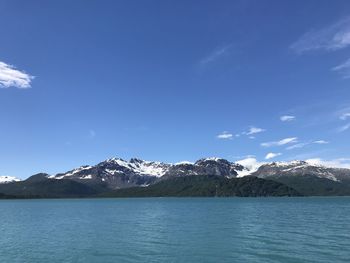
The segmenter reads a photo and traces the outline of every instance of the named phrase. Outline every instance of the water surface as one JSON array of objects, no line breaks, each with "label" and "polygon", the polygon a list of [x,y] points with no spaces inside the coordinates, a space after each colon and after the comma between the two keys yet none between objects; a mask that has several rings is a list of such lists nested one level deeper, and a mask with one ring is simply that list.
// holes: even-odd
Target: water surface
[{"label": "water surface", "polygon": [[350,198],[346,197],[335,198],[155,198],[113,199],[68,199],[46,200],[0,200],[0,262],[79,262],[83,263],[120,262],[285,262],[350,262]]}]

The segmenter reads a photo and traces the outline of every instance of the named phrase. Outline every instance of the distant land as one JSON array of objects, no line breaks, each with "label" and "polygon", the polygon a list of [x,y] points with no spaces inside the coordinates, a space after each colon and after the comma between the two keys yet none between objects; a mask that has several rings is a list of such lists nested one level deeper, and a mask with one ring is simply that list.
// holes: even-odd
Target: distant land
[{"label": "distant land", "polygon": [[14,177],[6,176],[0,176],[0,199],[17,198],[58,198],[99,197],[164,197],[168,196],[181,197],[230,197],[287,196],[343,196],[350,195],[350,169],[329,167],[313,164],[305,161],[277,162],[265,163],[255,167],[246,167],[241,164],[232,162],[221,158],[203,158],[193,163],[187,162],[173,164],[149,161],[133,158],[128,161],[118,158],[112,158],[92,166],[86,165],[72,170],[54,175],[43,173],[34,175],[25,180],[20,180]]}]

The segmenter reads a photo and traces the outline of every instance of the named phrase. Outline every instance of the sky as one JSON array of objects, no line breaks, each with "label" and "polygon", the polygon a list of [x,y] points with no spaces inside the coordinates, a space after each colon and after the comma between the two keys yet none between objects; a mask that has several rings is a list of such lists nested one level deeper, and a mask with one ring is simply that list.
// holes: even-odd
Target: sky
[{"label": "sky", "polygon": [[170,1],[166,0],[132,1],[48,1],[0,0],[1,25],[0,30],[0,174],[25,178],[37,172],[58,173],[83,165],[97,163],[111,157],[127,159],[135,157],[166,162],[194,161],[200,158],[216,156],[232,161],[243,160],[251,162],[306,160],[350,168],[350,2],[346,0],[320,1],[255,0],[233,1]]}]

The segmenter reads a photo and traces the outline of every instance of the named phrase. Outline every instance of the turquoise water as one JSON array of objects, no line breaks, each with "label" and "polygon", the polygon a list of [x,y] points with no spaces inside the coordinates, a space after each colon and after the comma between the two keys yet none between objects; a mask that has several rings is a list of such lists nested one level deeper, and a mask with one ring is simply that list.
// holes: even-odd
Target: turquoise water
[{"label": "turquoise water", "polygon": [[158,198],[136,199],[16,200],[0,200],[0,262],[33,262],[37,263],[46,262],[99,262],[226,262],[350,262],[350,198],[342,198]]}]

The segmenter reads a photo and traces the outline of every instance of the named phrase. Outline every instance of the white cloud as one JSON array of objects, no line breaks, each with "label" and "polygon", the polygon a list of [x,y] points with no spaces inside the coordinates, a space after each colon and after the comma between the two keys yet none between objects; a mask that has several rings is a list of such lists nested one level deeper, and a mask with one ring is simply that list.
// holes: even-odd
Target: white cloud
[{"label": "white cloud", "polygon": [[23,71],[18,70],[13,66],[0,61],[0,88],[5,88],[14,87],[22,89],[29,88],[31,87],[31,82],[34,77],[28,74]]},{"label": "white cloud", "polygon": [[345,125],[344,125],[340,127],[339,127],[337,131],[339,132],[343,132],[349,129],[350,129],[350,123],[349,123]]},{"label": "white cloud", "polygon": [[283,154],[281,153],[273,153],[271,152],[269,153],[265,156],[266,161],[267,160],[272,159],[281,155]]},{"label": "white cloud", "polygon": [[317,140],[312,142],[315,144],[327,144],[330,142],[323,140]]},{"label": "white cloud", "polygon": [[287,115],[283,115],[285,116],[281,116],[280,119],[282,122],[287,122],[295,120],[297,118],[295,116]]},{"label": "white cloud", "polygon": [[215,61],[229,54],[229,51],[232,46],[231,44],[225,46],[217,48],[210,54],[206,57],[201,60],[200,63],[202,65],[206,65]]},{"label": "white cloud", "polygon": [[255,136],[253,135],[263,132],[267,131],[264,129],[252,126],[251,126],[248,131],[244,131],[240,133],[235,135],[237,137],[241,137],[239,136],[244,135],[248,136],[249,139],[255,139]]},{"label": "white cloud", "polygon": [[345,120],[349,118],[350,118],[350,112],[346,112],[348,113],[344,113],[339,117],[341,120]]},{"label": "white cloud", "polygon": [[348,59],[348,60],[341,64],[337,66],[332,68],[332,71],[335,71],[340,73],[345,79],[350,78],[350,59]]},{"label": "white cloud", "polygon": [[341,20],[320,30],[316,31],[311,31],[305,34],[297,41],[290,46],[291,49],[300,54],[305,52],[317,50],[333,51],[342,49],[348,47],[350,44],[350,17]]},{"label": "white cloud", "polygon": [[265,129],[259,128],[253,126],[251,127],[250,127],[248,132],[246,132],[247,135],[251,135],[259,133],[266,131]]},{"label": "white cloud", "polygon": [[323,140],[315,140],[317,141],[312,141],[299,143],[288,147],[287,146],[286,150],[291,150],[299,148],[302,148],[308,145],[313,144],[327,144],[330,142]]},{"label": "white cloud", "polygon": [[338,119],[342,121],[346,121],[346,120],[350,119],[350,106],[348,105],[343,105],[341,108],[334,112],[334,116]]},{"label": "white cloud", "polygon": [[226,131],[222,132],[221,134],[217,135],[217,138],[220,139],[232,139],[233,135],[233,134]]},{"label": "white cloud", "polygon": [[299,143],[294,145],[293,145],[286,148],[286,150],[291,150],[299,148],[302,148],[309,144],[310,143]]},{"label": "white cloud", "polygon": [[318,158],[311,158],[313,159],[308,159],[305,161],[313,165],[322,165],[327,167],[342,168],[350,168],[350,158],[341,158],[330,160],[325,160]]},{"label": "white cloud", "polygon": [[286,138],[279,141],[275,141],[269,142],[261,143],[261,146],[266,147],[276,146],[280,146],[292,143],[296,143],[298,140],[298,138],[296,137],[289,137],[291,138]]}]

